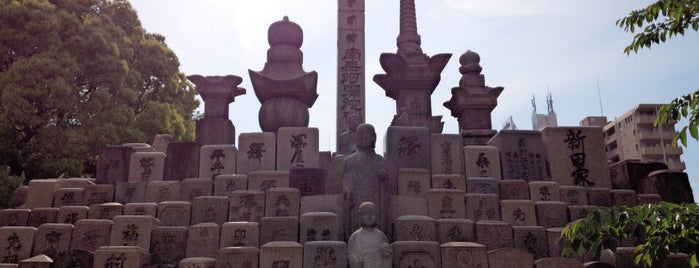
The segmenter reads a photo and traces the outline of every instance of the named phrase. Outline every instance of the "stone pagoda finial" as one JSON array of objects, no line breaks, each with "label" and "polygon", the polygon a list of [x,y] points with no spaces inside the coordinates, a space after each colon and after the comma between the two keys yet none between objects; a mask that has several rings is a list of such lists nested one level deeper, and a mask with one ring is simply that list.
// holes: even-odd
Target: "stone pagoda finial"
[{"label": "stone pagoda finial", "polygon": [[431,105],[431,95],[441,79],[440,75],[452,54],[440,54],[430,57],[422,52],[420,37],[417,33],[416,13],[414,0],[400,0],[400,31],[397,39],[398,53],[382,53],[380,57],[380,63],[386,74],[376,74],[373,80],[386,91],[386,96],[396,100],[396,114],[390,126],[413,126],[428,127],[431,133],[442,133],[443,123],[440,116],[432,116]]},{"label": "stone pagoda finial", "polygon": [[397,40],[398,54],[406,56],[423,55],[421,47],[421,38],[417,31],[417,25],[415,5],[414,0],[400,0],[400,9],[399,34]]},{"label": "stone pagoda finial", "polygon": [[229,104],[233,102],[236,96],[242,95],[246,93],[245,89],[237,86],[242,82],[242,78],[234,75],[218,76],[211,76],[191,75],[186,78],[195,84],[195,88],[204,101],[204,117],[196,122],[196,142],[201,145],[214,144],[235,144],[235,128],[229,118]]},{"label": "stone pagoda finial", "polygon": [[474,52],[469,50],[458,59],[461,65],[459,72],[463,75],[459,82],[459,87],[452,88],[452,98],[443,105],[450,110],[452,116],[457,118],[459,123],[459,128],[465,145],[485,145],[489,139],[498,132],[492,129],[491,113],[497,104],[497,98],[505,88],[501,87],[489,87],[485,86],[485,82],[484,75],[481,74],[482,68],[480,65],[480,56]]},{"label": "stone pagoda finial", "polygon": [[317,75],[316,71],[306,72],[302,69],[303,54],[300,48],[303,42],[303,31],[299,25],[291,21],[285,16],[283,20],[272,23],[268,31],[268,42],[270,46],[267,52],[267,61],[262,71],[249,71],[250,78],[256,95],[262,106],[259,113],[259,121],[261,129],[266,132],[276,132],[279,127],[307,127],[309,122],[309,115],[308,108],[312,107],[318,96],[316,92],[317,80]]}]

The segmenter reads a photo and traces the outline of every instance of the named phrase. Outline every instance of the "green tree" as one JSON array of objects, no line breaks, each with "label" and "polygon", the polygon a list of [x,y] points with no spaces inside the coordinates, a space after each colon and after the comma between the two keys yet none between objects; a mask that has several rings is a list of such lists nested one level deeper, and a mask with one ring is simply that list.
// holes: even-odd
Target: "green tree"
[{"label": "green tree", "polygon": [[[616,22],[618,26],[629,32],[633,33],[639,30],[635,35],[632,41],[624,50],[625,54],[635,53],[642,48],[649,48],[653,45],[663,43],[668,39],[680,35],[684,35],[685,31],[691,30],[699,31],[699,0],[660,0],[649,5],[645,8],[631,11],[628,16],[620,19]],[[683,118],[688,118],[689,124],[683,127],[673,139],[673,145],[676,146],[678,141],[687,147],[687,131],[694,140],[699,140],[699,89],[692,93],[676,98],[659,110],[659,114],[655,121],[656,126],[677,122]]]},{"label": "green tree", "polygon": [[633,239],[640,242],[635,249],[635,263],[650,267],[658,267],[670,253],[684,253],[689,255],[690,267],[695,267],[699,250],[699,207],[695,204],[687,204],[681,205],[665,202],[657,204],[652,204],[633,207],[616,207],[609,209],[598,209],[584,218],[569,224],[564,228],[559,240],[563,254],[569,256],[576,253],[580,255],[587,251],[599,257],[602,250],[606,248],[614,250],[618,247],[623,239]]},{"label": "green tree", "polygon": [[12,176],[24,173],[28,179],[94,174],[98,149],[106,145],[128,142],[149,142],[157,133],[169,133],[177,140],[192,140],[194,135],[193,111],[198,105],[193,87],[179,70],[178,58],[167,46],[163,36],[146,32],[142,27],[136,13],[126,0],[1,0],[0,7],[0,164],[9,166]]}]

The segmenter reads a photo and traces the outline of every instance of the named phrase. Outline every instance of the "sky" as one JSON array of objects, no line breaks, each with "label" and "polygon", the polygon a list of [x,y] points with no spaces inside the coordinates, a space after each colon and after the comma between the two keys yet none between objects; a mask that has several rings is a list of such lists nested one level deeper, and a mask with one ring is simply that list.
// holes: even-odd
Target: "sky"
[{"label": "sky", "polygon": [[[596,0],[583,1],[515,0],[416,0],[418,34],[422,35],[422,51],[429,56],[442,53],[451,53],[452,57],[442,73],[440,82],[432,96],[432,115],[443,115],[444,133],[457,134],[458,122],[442,104],[451,98],[451,88],[457,86],[460,78],[458,57],[469,50],[479,53],[487,86],[501,86],[505,88],[492,115],[493,128],[498,129],[510,115],[519,129],[531,129],[532,95],[536,98],[539,113],[546,110],[546,93],[551,92],[559,126],[578,126],[583,117],[605,115],[611,121],[640,103],[668,103],[674,98],[695,91],[699,86],[699,32],[688,32],[683,37],[669,39],[666,43],[628,55],[623,53],[623,48],[631,42],[633,35],[616,26],[615,22],[632,10],[644,7],[652,1],[618,1]],[[236,133],[259,132],[258,115],[260,104],[255,96],[247,70],[261,71],[266,61],[267,31],[270,24],[287,16],[303,28],[304,71],[318,71],[318,99],[310,111],[310,126],[320,128],[320,150],[325,151],[335,150],[335,137],[337,30],[337,0],[200,0],[196,1],[178,0],[131,0],[146,31],[161,34],[180,60],[180,70],[187,75],[235,75],[243,78],[242,86],[248,93],[237,97],[229,107]],[[373,124],[381,138],[395,113],[395,104],[371,78],[376,74],[384,74],[378,60],[380,53],[395,53],[398,32],[399,0],[368,0],[365,7],[367,123]],[[696,201],[699,201],[699,143],[692,139],[681,158],[686,164]],[[376,150],[381,153],[383,146],[379,140]]]}]

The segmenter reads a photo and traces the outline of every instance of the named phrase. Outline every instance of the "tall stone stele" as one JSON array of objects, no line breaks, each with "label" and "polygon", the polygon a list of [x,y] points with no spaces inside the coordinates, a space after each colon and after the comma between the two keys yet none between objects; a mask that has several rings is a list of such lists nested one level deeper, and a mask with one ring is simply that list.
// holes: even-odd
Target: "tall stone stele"
[{"label": "tall stone stele", "polygon": [[308,127],[309,121],[309,109],[314,103],[318,96],[316,89],[317,85],[317,75],[316,71],[306,72],[302,69],[303,54],[300,48],[303,42],[303,31],[299,25],[291,21],[285,16],[282,21],[278,21],[271,24],[268,30],[268,42],[270,46],[267,52],[267,61],[262,71],[249,71],[250,78],[256,95],[262,106],[259,113],[259,121],[262,132],[276,132],[281,127]]},{"label": "tall stone stele", "polygon": [[193,83],[194,83],[197,91],[204,101],[204,117],[200,119],[196,122],[196,143],[200,145],[219,144],[235,144],[235,128],[229,117],[229,104],[233,102],[236,96],[245,94],[245,89],[237,86],[242,82],[242,78],[234,75],[218,76],[211,76],[191,75],[186,77]]},{"label": "tall stone stele", "polygon": [[443,104],[447,108],[451,111],[451,116],[458,118],[460,132],[464,145],[486,145],[489,139],[495,135],[498,131],[492,129],[491,114],[492,110],[497,106],[497,98],[505,88],[501,87],[489,87],[485,86],[485,82],[484,75],[481,74],[482,68],[479,64],[480,60],[480,56],[476,53],[469,50],[461,55],[459,61],[461,65],[459,72],[463,75],[459,83],[459,87],[452,88],[452,98]]},{"label": "tall stone stele", "polygon": [[400,0],[400,29],[397,41],[398,48],[397,53],[381,53],[380,58],[380,63],[386,74],[378,74],[372,79],[385,90],[385,94],[396,101],[396,109],[397,113],[392,121],[391,126],[410,126],[428,127],[431,133],[442,133],[443,123],[440,116],[432,116],[430,96],[440,81],[442,71],[450,58],[452,54],[438,54],[430,57],[423,53],[421,47],[421,39],[417,32],[417,26],[414,0]]}]

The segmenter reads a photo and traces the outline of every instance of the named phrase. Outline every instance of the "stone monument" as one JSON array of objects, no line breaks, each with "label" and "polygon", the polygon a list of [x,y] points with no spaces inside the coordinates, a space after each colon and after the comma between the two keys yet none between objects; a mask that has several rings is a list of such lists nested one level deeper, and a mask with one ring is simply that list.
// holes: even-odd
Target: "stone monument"
[{"label": "stone monument", "polygon": [[351,138],[344,134],[354,132],[357,125],[365,122],[366,105],[365,100],[365,30],[364,0],[338,0],[338,16],[337,85],[337,111],[336,120],[337,152],[346,155],[350,153],[344,145],[353,142]]},{"label": "stone monument", "polygon": [[388,243],[388,240],[384,233],[376,228],[376,217],[377,213],[376,206],[370,202],[365,202],[360,205],[359,210],[361,217],[362,226],[351,235],[348,241],[348,259],[351,268],[387,268],[392,267],[391,260],[391,248]]},{"label": "stone monument", "polygon": [[259,113],[259,121],[262,132],[276,132],[281,127],[308,127],[309,121],[309,115],[308,108],[312,107],[318,96],[316,92],[317,82],[317,75],[316,71],[306,72],[302,69],[303,54],[300,48],[303,42],[303,31],[299,25],[291,21],[285,16],[283,20],[273,23],[268,30],[268,42],[270,46],[267,55],[267,61],[262,71],[249,71],[250,78],[256,95],[262,106]]},{"label": "stone monument", "polygon": [[236,96],[242,95],[246,92],[244,88],[236,87],[242,82],[242,78],[233,75],[221,76],[211,76],[191,75],[186,77],[195,84],[197,91],[204,101],[204,117],[196,122],[196,141],[198,145],[217,144],[235,144],[235,128],[228,117],[229,113],[228,105],[233,102]]},{"label": "stone monument", "polygon": [[385,90],[385,94],[396,101],[396,114],[390,126],[415,126],[428,127],[431,133],[442,133],[443,123],[440,116],[432,116],[431,102],[430,98],[441,78],[440,74],[450,58],[452,54],[440,54],[430,57],[423,53],[421,47],[421,39],[417,32],[415,0],[400,0],[400,29],[397,41],[398,48],[397,53],[382,53],[380,57],[380,63],[386,74],[378,74],[372,79]]},{"label": "stone monument", "polygon": [[458,119],[459,125],[459,130],[463,140],[463,145],[486,145],[488,140],[498,132],[492,129],[491,111],[497,106],[497,98],[503,91],[504,87],[491,87],[485,86],[485,82],[484,75],[481,74],[482,68],[479,64],[480,62],[480,56],[474,52],[469,50],[458,59],[461,65],[459,72],[463,75],[459,82],[459,86],[452,88],[452,98],[443,104],[447,108],[451,111],[452,116]]}]

